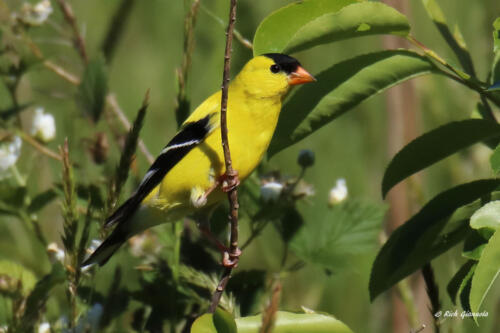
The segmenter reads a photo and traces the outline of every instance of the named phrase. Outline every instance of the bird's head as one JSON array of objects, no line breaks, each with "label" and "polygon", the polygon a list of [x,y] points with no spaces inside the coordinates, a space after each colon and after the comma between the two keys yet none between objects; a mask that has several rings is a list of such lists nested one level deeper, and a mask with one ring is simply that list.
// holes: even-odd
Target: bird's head
[{"label": "bird's head", "polygon": [[255,57],[246,64],[238,76],[239,83],[244,85],[247,93],[260,97],[284,96],[292,86],[317,81],[311,74],[307,72],[295,58],[279,53],[270,53]]}]

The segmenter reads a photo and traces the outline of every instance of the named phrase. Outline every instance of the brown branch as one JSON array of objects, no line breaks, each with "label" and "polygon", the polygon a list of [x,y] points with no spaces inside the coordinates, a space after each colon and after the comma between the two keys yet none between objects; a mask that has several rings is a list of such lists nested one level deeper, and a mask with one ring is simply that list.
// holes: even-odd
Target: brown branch
[{"label": "brown branch", "polygon": [[[232,43],[234,26],[236,19],[236,10],[237,0],[230,0],[230,7],[229,20],[226,33],[226,41],[221,99],[221,132],[222,146],[224,153],[226,172],[229,184],[237,182],[237,174],[233,168],[232,163],[229,146],[227,123],[227,107],[230,64],[232,49]],[[238,246],[238,210],[239,206],[238,201],[237,187],[233,187],[228,193],[230,212],[229,217],[231,226],[229,256],[237,260]],[[210,313],[214,313],[218,305],[223,292],[231,275],[232,267],[226,267],[222,277],[213,295],[211,304],[209,310]]]},{"label": "brown branch", "polygon": [[71,27],[73,31],[74,36],[74,40],[75,46],[85,64],[88,64],[89,60],[86,49],[85,43],[83,38],[79,31],[73,11],[70,5],[64,0],[57,0],[66,21]]}]

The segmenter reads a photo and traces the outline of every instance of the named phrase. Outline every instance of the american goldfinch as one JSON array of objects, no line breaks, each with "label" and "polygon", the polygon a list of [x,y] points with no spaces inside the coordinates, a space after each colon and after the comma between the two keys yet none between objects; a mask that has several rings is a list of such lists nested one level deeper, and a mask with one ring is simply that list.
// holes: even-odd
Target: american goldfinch
[{"label": "american goldfinch", "polygon": [[[136,190],[106,221],[106,227],[116,226],[110,236],[84,261],[83,266],[97,263],[101,265],[105,264],[117,249],[130,237],[157,224],[176,221],[185,216],[199,216],[210,213],[224,197],[224,186],[225,166],[220,134],[220,112],[221,92],[219,91],[208,98],[191,114],[174,137],[165,147],[149,169]],[[283,100],[291,86],[315,81],[314,77],[305,70],[295,58],[282,54],[272,53],[258,56],[250,60],[229,85],[227,116],[228,136],[234,170],[238,171],[238,177],[242,182],[257,167],[267,149],[276,127]]]}]

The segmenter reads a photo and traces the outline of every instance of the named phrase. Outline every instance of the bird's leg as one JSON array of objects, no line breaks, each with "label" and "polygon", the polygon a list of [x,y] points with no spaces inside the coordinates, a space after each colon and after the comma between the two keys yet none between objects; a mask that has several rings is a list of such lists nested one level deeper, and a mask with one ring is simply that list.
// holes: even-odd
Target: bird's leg
[{"label": "bird's leg", "polygon": [[231,174],[227,172],[225,174],[221,176],[219,182],[221,182],[221,188],[223,192],[229,192],[235,188],[236,187],[240,185],[240,181],[238,176],[238,172],[236,170],[232,170]]},{"label": "bird's leg", "polygon": [[210,230],[208,220],[204,220],[199,223],[198,226],[201,232],[211,241],[212,241],[222,254],[222,265],[225,267],[229,267],[233,268],[237,267],[239,257],[241,254],[241,250],[238,248],[235,253],[231,253],[230,249],[218,240],[215,236]]}]

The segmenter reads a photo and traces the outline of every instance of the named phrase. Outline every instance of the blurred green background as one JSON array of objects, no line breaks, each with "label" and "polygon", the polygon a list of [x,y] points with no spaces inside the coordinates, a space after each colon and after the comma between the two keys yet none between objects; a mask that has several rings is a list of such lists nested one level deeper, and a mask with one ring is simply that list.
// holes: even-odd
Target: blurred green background
[{"label": "blurred green background", "polygon": [[[181,0],[136,1],[109,68],[109,91],[114,93],[128,118],[133,120],[147,89],[151,90],[150,105],[141,136],[149,150],[156,155],[173,135],[177,127],[173,111],[176,92],[175,69],[180,66],[182,59],[184,4]],[[337,178],[346,178],[350,198],[358,198],[377,203],[381,202],[380,186],[384,168],[391,157],[388,151],[386,95],[382,94],[362,104],[294,146],[283,151],[265,163],[265,170],[279,170],[284,174],[297,175],[301,168],[295,163],[300,149],[312,149],[316,155],[316,163],[306,174],[305,179],[315,187],[315,195],[300,205],[307,223],[314,223],[315,211],[326,208],[329,192]],[[390,292],[370,303],[368,289],[370,266],[375,255],[374,251],[329,275],[311,265],[283,279],[282,309],[296,311],[302,306],[333,314],[357,332],[390,332],[392,325],[392,309]],[[71,151],[80,152],[71,156],[84,172],[77,171],[77,178],[93,180],[101,175],[102,168],[90,165],[84,149],[93,132],[88,130],[88,120],[81,117],[72,96],[76,89],[39,65],[22,79],[18,94],[21,103],[33,101],[56,117],[57,139],[47,145],[54,150],[68,137]],[[195,47],[187,91],[193,108],[220,87],[224,46],[224,25],[217,21],[212,14],[226,22],[229,1],[202,0],[195,31]],[[427,76],[413,80],[416,97],[416,135],[452,120],[468,118],[474,110],[476,96],[465,88],[441,77]],[[479,77],[485,79],[492,60],[491,25],[500,12],[500,2],[495,0],[461,1],[439,1],[451,26],[459,25],[471,53]],[[485,148],[476,146],[464,153],[450,157],[422,174],[420,178],[423,197],[427,200],[440,191],[452,185],[490,175]],[[47,272],[49,265],[42,247],[28,237],[16,220],[0,217],[0,257],[20,260],[38,274]],[[112,16],[121,1],[115,0],[70,1],[85,39],[90,58],[98,57],[101,43]],[[342,60],[355,55],[382,49],[383,43],[380,37],[368,37],[319,47],[295,55],[307,70],[314,74]],[[50,19],[53,23],[32,30],[33,38],[49,59],[80,75],[83,69],[74,49],[66,40],[54,36],[54,30],[61,29],[62,15],[53,2],[55,10]],[[269,254],[282,251],[280,243],[272,240],[278,236],[274,228],[266,228],[265,232],[250,246],[242,257],[239,269],[260,268],[270,271],[278,271],[280,257]],[[453,63],[457,62],[428,17],[420,1],[405,1],[414,36]],[[60,180],[60,164],[43,156],[25,153],[32,148],[25,144],[18,168],[29,175],[28,184],[31,189],[43,189]],[[265,1],[239,0],[236,29],[250,41],[260,21],[274,10],[292,2],[283,0]],[[486,308],[492,311],[478,329],[471,320],[451,319],[442,324],[454,332],[496,332],[500,321],[500,306],[496,304],[500,291],[498,287],[488,296]],[[445,254],[434,263],[444,309],[455,310],[445,291],[445,285],[463,261],[458,252]],[[55,203],[44,210],[40,218],[44,232],[49,240],[58,241],[62,223],[59,204]],[[245,62],[253,56],[251,51],[235,41],[231,73],[237,73]],[[119,260],[114,260],[95,276],[95,283],[104,288],[112,282],[98,277],[110,275]],[[119,147],[110,139],[110,163],[106,164],[110,172],[119,159]],[[4,86],[0,84],[0,109],[8,108],[10,100]],[[137,276],[130,266],[130,272],[124,272],[123,284],[137,285]],[[139,175],[149,167],[142,154],[137,154]],[[13,12],[21,5],[21,1],[7,0],[7,4]],[[27,128],[32,115],[27,111],[22,118]],[[249,230],[242,224],[242,239],[246,239]],[[419,312],[427,311],[425,306],[418,306]],[[132,178],[128,183],[131,191],[134,182]],[[106,129],[105,121],[98,125]],[[39,260],[47,261],[41,267]]]}]

